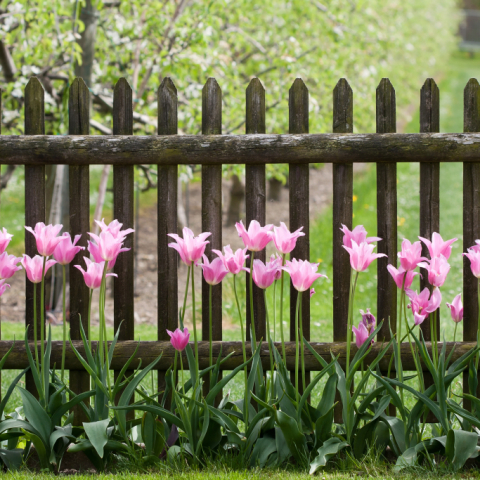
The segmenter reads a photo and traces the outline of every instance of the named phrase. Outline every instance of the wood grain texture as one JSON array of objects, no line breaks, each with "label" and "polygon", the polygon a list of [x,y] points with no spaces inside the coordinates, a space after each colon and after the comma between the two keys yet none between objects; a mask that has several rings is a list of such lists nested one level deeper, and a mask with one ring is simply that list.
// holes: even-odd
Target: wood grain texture
[{"label": "wood grain texture", "polygon": [[318,163],[352,163],[431,162],[480,162],[480,133],[396,134],[341,134],[329,133],[325,134],[281,134],[227,135],[109,136],[79,136],[41,135],[32,137],[8,135],[0,135],[0,156],[3,164],[27,165],[50,164],[133,165],[144,164],[175,165],[196,164],[203,165],[279,163],[299,164]]},{"label": "wood grain texture", "polygon": [[[90,208],[89,197],[90,193],[89,178],[89,165],[69,165],[69,195],[70,217],[70,232],[72,239],[77,235],[82,235],[77,245],[85,247],[85,250],[79,252],[69,266],[70,294],[70,333],[72,340],[81,340],[80,323],[83,324],[84,331],[88,334],[88,314],[89,290],[86,285],[82,273],[73,265],[80,265],[85,268],[84,257],[90,257],[87,248],[87,233],[90,229]],[[76,78],[70,87],[69,96],[69,135],[89,135],[90,131],[89,124],[90,116],[89,112],[90,100],[90,93],[82,78]],[[70,387],[73,392],[77,394],[90,390],[90,377],[87,372],[71,371],[69,377]],[[83,410],[79,407],[74,409],[74,425],[81,425],[87,418]]]},{"label": "wood grain texture", "polygon": [[[396,330],[397,308],[397,287],[387,268],[388,263],[397,266],[397,189],[396,162],[386,162],[377,164],[377,236],[383,239],[377,243],[378,253],[383,253],[388,256],[377,259],[377,317],[378,321],[384,320],[384,324],[378,335],[379,340],[390,338],[390,328],[395,334]],[[376,127],[377,133],[396,133],[396,108],[395,91],[390,81],[384,77],[376,89]]]},{"label": "wood grain texture", "polygon": [[[245,173],[246,227],[252,220],[256,220],[263,226],[266,222],[266,172],[264,164],[246,165]],[[261,134],[266,132],[265,113],[265,89],[258,78],[253,78],[246,91],[246,134]],[[263,291],[253,283],[253,296],[256,339],[266,339],[266,316]],[[251,317],[249,279],[250,274],[246,271],[246,323],[247,339],[250,339]],[[255,253],[255,258],[266,262],[266,249]]]},{"label": "wood grain texture", "polygon": [[[178,327],[178,288],[177,255],[176,251],[168,246],[170,239],[167,234],[177,232],[177,189],[178,165],[158,165],[157,208],[157,218],[158,288],[157,293],[158,303],[157,318],[158,340],[169,340],[167,329],[173,331]],[[158,108],[158,135],[176,135],[178,130],[178,120],[177,111],[178,105],[177,90],[171,79],[167,77],[162,82],[157,92]],[[163,391],[165,387],[165,371],[158,371],[158,391]]]},{"label": "wood grain texture", "polygon": [[[464,163],[463,168],[463,251],[467,253],[467,249],[476,244],[475,240],[480,238],[480,163]],[[468,258],[463,257],[463,303],[464,307],[463,336],[465,342],[477,339],[478,311],[478,280],[472,275]],[[480,132],[480,86],[477,80],[472,78],[467,84],[464,91],[464,132]],[[468,394],[468,373],[464,373],[464,392]],[[464,408],[470,408],[470,402],[466,400]],[[480,393],[480,386],[477,390],[477,397]]]},{"label": "wood grain texture", "polygon": [[[143,359],[140,368],[145,368],[162,354],[161,358],[155,369],[164,370],[173,365],[174,357],[174,349],[169,341],[145,341],[141,342],[131,341],[117,342],[112,359],[111,368],[118,371],[134,353],[138,346],[135,359]],[[221,370],[231,370],[243,363],[242,345],[240,341],[230,342],[215,341],[213,345],[213,355],[215,361],[218,356],[222,347],[221,359],[232,353],[231,357],[220,366]],[[345,368],[346,352],[346,342],[322,343],[310,342],[311,347],[329,363],[333,356],[337,357],[341,366]],[[5,365],[4,369],[18,369],[25,368],[28,364],[24,342],[16,342],[14,347]],[[415,366],[412,358],[409,344],[406,342],[401,345],[402,362],[405,370],[415,370]],[[200,369],[207,368],[209,361],[209,341],[200,341],[199,346]],[[66,368],[73,370],[83,368],[69,344],[66,349]],[[452,362],[476,346],[476,342],[456,342]],[[308,371],[317,371],[322,369],[319,363],[305,346],[305,366]],[[53,341],[52,345],[51,366],[60,364],[62,345],[62,341]],[[285,342],[288,369],[293,369],[295,362],[295,342]],[[386,346],[376,342],[365,359],[365,366],[369,365],[378,355],[381,349]],[[264,369],[269,368],[269,354],[267,342],[262,342],[260,354]],[[381,370],[388,370],[389,356],[394,353],[391,346],[380,363]],[[0,357],[4,355],[12,345],[13,341],[0,341]],[[72,341],[73,345],[83,357],[84,349],[82,341]],[[447,356],[451,351],[455,343],[447,342]],[[247,358],[251,357],[251,344],[246,345]],[[281,353],[281,342],[276,342],[275,347]],[[139,361],[134,360],[131,368],[137,368]],[[357,348],[353,343],[351,354],[355,355]],[[98,342],[94,341],[91,346],[96,350]],[[427,341],[427,347],[431,354],[431,344]],[[30,349],[33,350],[33,343],[29,343]],[[186,363],[186,355],[184,350],[184,363]],[[439,348],[443,347],[441,342]]]},{"label": "wood grain texture", "polygon": [[[333,341],[347,341],[347,333],[348,306],[350,289],[350,274],[351,270],[348,252],[343,247],[343,234],[341,230],[343,224],[352,230],[353,196],[353,164],[349,163],[333,164],[333,302]],[[341,78],[333,91],[333,133],[353,133],[353,92],[347,81]]]},{"label": "wood grain texture", "polygon": [[[25,225],[34,228],[37,222],[45,222],[45,165],[40,164],[25,166]],[[25,89],[25,135],[44,135],[44,89],[37,77],[31,77]],[[33,303],[34,285],[26,277],[26,311],[25,322],[28,329],[28,338],[33,340],[34,307]],[[25,231],[25,253],[31,257],[37,255],[36,241],[33,235]],[[45,328],[41,321],[40,289],[37,285],[37,338],[40,339],[41,328]],[[36,395],[36,390],[31,373],[29,371],[26,376],[26,387],[32,394]]]}]

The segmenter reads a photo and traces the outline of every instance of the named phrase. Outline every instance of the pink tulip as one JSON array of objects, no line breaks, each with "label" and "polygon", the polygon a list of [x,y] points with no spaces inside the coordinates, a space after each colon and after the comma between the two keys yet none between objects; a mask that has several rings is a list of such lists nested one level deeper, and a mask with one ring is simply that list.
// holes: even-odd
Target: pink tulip
[{"label": "pink tulip", "polygon": [[362,320],[361,322],[366,328],[369,336],[375,329],[376,325],[376,320],[375,316],[371,313],[369,308],[367,308],[367,311],[360,310],[361,316],[362,314]]},{"label": "pink tulip", "polygon": [[[43,277],[42,273],[43,269],[43,262],[44,260],[42,256],[36,255],[32,258],[25,254],[24,253],[21,263],[26,271],[27,277],[32,283],[40,283]],[[45,264],[45,274],[51,266],[57,263],[55,260],[47,260]]]},{"label": "pink tulip", "polygon": [[452,249],[451,246],[458,238],[449,239],[451,240],[444,241],[439,233],[435,232],[432,235],[432,241],[422,237],[418,237],[427,247],[429,251],[431,259],[442,255],[448,260],[451,254]]},{"label": "pink tulip", "polygon": [[[96,263],[91,261],[88,257],[84,257],[87,268],[86,272],[80,265],[75,265],[73,266],[82,272],[83,276],[86,284],[89,289],[95,289],[101,286],[105,262]],[[107,272],[106,277],[111,276],[118,277],[116,274],[108,273]]]},{"label": "pink tulip", "polygon": [[261,289],[265,289],[272,285],[275,280],[276,266],[269,263],[265,265],[260,259],[255,259],[253,263],[253,269],[252,278],[256,285]]},{"label": "pink tulip", "polygon": [[59,237],[57,236],[63,226],[59,224],[55,225],[51,225],[45,226],[44,222],[40,222],[35,225],[34,231],[31,227],[25,226],[26,230],[33,234],[36,239],[36,244],[38,252],[41,256],[47,257],[52,255],[58,243],[66,240],[66,237],[62,236]]},{"label": "pink tulip", "polygon": [[302,227],[292,233],[289,231],[284,222],[280,222],[280,227],[274,227],[273,240],[276,248],[279,252],[283,254],[287,254],[291,252],[295,247],[297,239],[301,236],[306,235],[300,231],[304,228]]},{"label": "pink tulip", "polygon": [[223,262],[221,258],[216,258],[210,263],[206,255],[203,255],[203,264],[197,264],[202,268],[205,281],[210,285],[216,285],[221,282],[224,278],[229,272],[225,267]]},{"label": "pink tulip", "polygon": [[472,273],[475,277],[480,279],[480,249],[474,249],[475,247],[467,249],[467,253],[463,253],[463,255],[470,259],[471,265],[470,263]]},{"label": "pink tulip", "polygon": [[360,322],[359,326],[357,329],[356,327],[352,325],[352,330],[355,335],[356,346],[359,348],[363,345],[368,338],[369,334],[367,329],[363,322]]},{"label": "pink tulip", "polygon": [[293,285],[296,290],[302,292],[310,289],[314,281],[321,277],[327,278],[325,275],[317,273],[318,264],[314,264],[307,261],[294,259],[291,261],[287,261],[285,267],[284,265],[283,270],[289,273]]},{"label": "pink tulip", "polygon": [[[98,236],[90,231],[88,233],[96,243],[90,241],[89,250],[96,260],[108,261],[108,262],[116,260],[116,259],[121,252],[131,250],[128,248],[122,248],[123,244],[123,238],[116,238],[107,230],[101,232]],[[96,252],[96,255],[95,255],[91,252]]]},{"label": "pink tulip", "polygon": [[22,270],[18,263],[23,259],[18,258],[13,255],[9,255],[7,252],[3,252],[0,256],[0,279],[4,280],[12,277],[16,271]]},{"label": "pink tulip", "polygon": [[377,241],[381,241],[382,239],[378,237],[367,237],[367,232],[363,225],[357,225],[351,232],[348,227],[342,224],[342,228],[339,229],[344,233],[343,244],[345,247],[352,248],[352,240],[358,245],[365,242],[369,244]]},{"label": "pink tulip", "polygon": [[10,285],[5,283],[5,280],[0,280],[0,296],[2,296],[5,292],[7,287],[10,288]]},{"label": "pink tulip", "polygon": [[479,251],[480,253],[480,240],[477,239],[476,241],[475,239],[476,245],[473,246],[469,248],[474,251]]},{"label": "pink tulip", "polygon": [[171,344],[176,350],[180,352],[184,350],[187,345],[189,341],[190,335],[186,327],[183,332],[178,328],[173,332],[167,330],[168,335],[171,337]]},{"label": "pink tulip", "polygon": [[0,232],[0,254],[3,254],[8,246],[10,242],[13,235],[8,233],[6,229],[7,228],[3,228],[3,232]]},{"label": "pink tulip", "polygon": [[413,244],[407,239],[402,240],[402,250],[397,254],[400,260],[401,266],[405,271],[411,271],[415,269],[419,263],[428,259],[421,256],[422,247],[420,241],[414,242]]},{"label": "pink tulip", "polygon": [[277,254],[272,254],[268,263],[269,267],[275,270],[274,278],[277,280],[281,278],[282,268],[282,264],[283,262],[281,257]]},{"label": "pink tulip", "polygon": [[[98,245],[93,242],[89,241],[87,241],[88,246],[88,250],[91,255],[96,263],[100,263],[104,261],[101,255],[100,249],[99,249]],[[108,262],[108,270],[112,270],[114,268],[116,261],[117,257],[114,258],[114,259]],[[128,251],[131,249],[127,248],[121,248],[120,253],[124,251]]]},{"label": "pink tulip", "polygon": [[198,237],[195,237],[193,232],[189,228],[185,227],[183,229],[183,239],[176,234],[169,234],[167,235],[175,239],[177,243],[169,243],[168,246],[177,250],[180,255],[181,260],[188,266],[192,266],[192,263],[197,266],[197,262],[201,259],[206,247],[209,242],[205,240],[212,234],[208,232],[201,233]]},{"label": "pink tulip", "polygon": [[393,278],[398,288],[401,289],[404,281],[404,289],[410,288],[413,281],[413,278],[417,275],[421,275],[417,272],[411,271],[406,272],[401,265],[399,269],[397,269],[392,265],[387,265],[387,269]]},{"label": "pink tulip", "polygon": [[364,242],[358,245],[354,240],[351,240],[352,246],[351,248],[344,245],[343,244],[343,248],[349,252],[350,256],[350,262],[352,269],[358,272],[361,272],[367,269],[368,267],[375,259],[387,256],[384,254],[376,254],[372,253],[375,246]]},{"label": "pink tulip", "polygon": [[430,313],[432,313],[439,308],[442,298],[440,290],[435,287],[430,297],[430,292],[428,288],[426,288],[419,294],[409,289],[406,290],[406,293],[412,303],[407,307],[413,310],[415,325],[421,324],[427,318]]},{"label": "pink tulip", "polygon": [[310,293],[310,298],[316,293],[314,288],[311,288]]},{"label": "pink tulip", "polygon": [[127,235],[134,232],[135,230],[130,228],[122,231],[121,228],[124,225],[115,219],[108,225],[105,224],[104,219],[100,221],[94,220],[100,228],[102,232],[105,231],[109,231],[116,239],[120,239],[124,240]]},{"label": "pink tulip", "polygon": [[453,299],[452,304],[446,303],[447,306],[450,310],[452,319],[455,323],[459,323],[463,318],[463,306],[461,298],[461,294],[459,294]]},{"label": "pink tulip", "polygon": [[223,262],[226,269],[231,273],[235,275],[239,273],[240,271],[245,270],[244,264],[249,255],[246,256],[247,248],[243,249],[237,249],[234,254],[229,244],[224,247],[225,256],[221,251],[213,249],[212,248],[212,252],[216,254]]},{"label": "pink tulip", "polygon": [[75,246],[81,237],[81,235],[76,235],[72,244],[71,237],[69,233],[64,233],[63,235],[67,240],[63,241],[58,244],[55,249],[53,255],[56,261],[61,265],[66,265],[70,263],[78,252],[86,248],[81,246]]},{"label": "pink tulip", "polygon": [[247,231],[245,228],[242,221],[236,223],[237,232],[242,239],[247,249],[254,252],[263,250],[273,237],[273,233],[270,231],[274,225],[269,224],[261,227],[258,221],[252,220]]},{"label": "pink tulip", "polygon": [[430,263],[424,262],[419,263],[418,266],[424,268],[428,271],[428,280],[431,285],[437,287],[442,287],[450,270],[450,266],[447,260],[444,256],[440,254],[440,256],[434,257],[430,261]]}]

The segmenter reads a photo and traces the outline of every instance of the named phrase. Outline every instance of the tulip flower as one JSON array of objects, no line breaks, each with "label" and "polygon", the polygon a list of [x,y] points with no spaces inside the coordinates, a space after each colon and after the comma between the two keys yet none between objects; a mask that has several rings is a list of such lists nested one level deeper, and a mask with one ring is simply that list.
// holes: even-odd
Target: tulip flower
[{"label": "tulip flower", "polygon": [[307,261],[294,259],[291,261],[287,261],[285,266],[283,268],[290,276],[294,287],[297,291],[302,292],[310,289],[314,281],[321,277],[327,278],[325,275],[317,273],[318,265]]},{"label": "tulip flower", "polygon": [[108,225],[105,224],[104,219],[100,220],[102,221],[94,220],[100,228],[102,232],[105,231],[109,231],[116,239],[120,239],[124,240],[128,234],[133,233],[135,230],[131,228],[124,230],[120,230],[123,224],[119,222],[116,218]]},{"label": "tulip flower", "polygon": [[0,232],[0,254],[3,254],[8,246],[10,242],[13,235],[8,233],[6,229],[7,228],[3,228],[3,232]]},{"label": "tulip flower", "polygon": [[274,283],[277,269],[275,264],[271,265],[269,261],[269,263],[265,264],[259,259],[255,259],[253,263],[253,270],[252,274],[253,280],[257,286],[261,289],[266,289]]},{"label": "tulip flower", "polygon": [[267,264],[270,268],[275,270],[275,275],[274,273],[275,280],[276,280],[280,279],[282,271],[282,263],[283,261],[281,257],[277,254],[272,254],[268,263]]},{"label": "tulip flower", "polygon": [[270,231],[274,225],[271,224],[261,227],[258,221],[252,219],[247,231],[245,228],[242,221],[236,223],[236,228],[239,235],[242,239],[247,249],[253,252],[262,251],[273,238],[273,233]]},{"label": "tulip flower", "polygon": [[[84,278],[86,284],[89,289],[96,289],[100,287],[102,282],[103,273],[105,262],[98,262],[100,263],[92,262],[88,257],[84,257],[87,269],[85,270],[79,265],[74,265],[82,274]],[[116,274],[109,273],[105,276],[111,276],[118,277],[118,275]]]},{"label": "tulip flower", "polygon": [[224,278],[229,272],[225,267],[223,262],[221,258],[216,258],[210,263],[206,255],[203,255],[203,264],[197,264],[202,268],[205,281],[210,285],[216,285],[221,282]]},{"label": "tulip flower", "polygon": [[311,288],[310,293],[310,298],[316,293],[314,288]]},{"label": "tulip flower", "polygon": [[424,268],[428,271],[428,280],[431,285],[437,287],[441,287],[444,283],[447,276],[450,270],[450,266],[445,258],[441,253],[440,256],[434,257],[430,260],[430,263],[424,262],[419,263],[418,266]]},{"label": "tulip flower", "polygon": [[280,227],[274,227],[273,237],[273,241],[277,250],[283,254],[287,254],[291,252],[295,247],[297,239],[301,236],[306,235],[301,231],[304,227],[298,228],[295,232],[291,233],[286,226],[284,222],[280,222]]},{"label": "tulip flower", "polygon": [[38,252],[41,256],[47,257],[52,255],[58,243],[66,240],[66,237],[62,236],[57,236],[64,225],[59,224],[46,226],[43,222],[40,222],[35,225],[35,230],[25,225],[25,229],[34,235]]},{"label": "tulip flower", "polygon": [[[101,253],[99,247],[96,243],[89,241],[87,241],[88,246],[87,248],[89,252],[93,258],[96,263],[100,263],[104,261],[101,255]],[[108,265],[107,270],[110,270],[109,271],[113,269],[115,265],[117,257],[114,258],[114,259],[108,262]],[[124,248],[122,247],[119,252],[119,253],[131,250],[128,248]]]},{"label": "tulip flower", "polygon": [[447,307],[450,309],[452,320],[456,323],[460,323],[463,319],[463,306],[461,298],[461,294],[459,294],[453,299],[452,304],[448,303],[446,303]]},{"label": "tulip flower", "polygon": [[413,311],[414,317],[415,325],[420,325],[427,318],[430,313],[432,313],[439,308],[442,298],[439,288],[435,288],[430,297],[430,292],[428,288],[424,288],[424,290],[419,294],[415,291],[408,289],[407,288],[406,293],[412,303],[408,307]]},{"label": "tulip flower", "polygon": [[367,311],[360,310],[361,316],[362,314],[362,319],[361,323],[365,326],[367,330],[369,335],[375,330],[376,324],[376,320],[375,316],[371,313],[369,308],[367,308]]},{"label": "tulip flower", "polygon": [[65,241],[59,242],[55,249],[53,253],[54,258],[57,262],[59,264],[64,266],[72,262],[75,256],[80,250],[84,250],[86,248],[81,246],[75,246],[81,237],[81,235],[76,235],[74,239],[73,244],[72,242],[70,234],[65,232],[63,235],[66,239]]},{"label": "tulip flower", "polygon": [[[36,284],[41,282],[43,278],[43,259],[41,255],[36,255],[32,258],[25,254],[24,253],[21,263],[26,271],[27,277],[32,283]],[[50,267],[57,263],[55,260],[47,260],[45,264],[45,273],[48,271]]]},{"label": "tulip flower", "polygon": [[352,326],[352,330],[355,335],[356,346],[359,348],[364,344],[367,339],[368,339],[369,335],[367,328],[362,321],[361,323],[360,321],[359,327]]},{"label": "tulip flower", "polygon": [[3,280],[8,279],[12,277],[16,271],[23,269],[17,264],[23,259],[13,256],[15,255],[10,255],[6,252],[3,252],[0,256],[0,279]]},{"label": "tulip flower", "polygon": [[421,256],[422,249],[420,241],[414,242],[413,244],[407,239],[402,240],[402,247],[401,252],[397,253],[400,260],[401,266],[405,271],[411,271],[415,269],[420,262],[428,260],[427,258]]},{"label": "tulip flower", "polygon": [[212,249],[212,252],[216,254],[223,262],[226,269],[231,273],[235,275],[239,273],[240,271],[245,270],[244,264],[249,255],[246,256],[247,248],[241,249],[237,249],[234,253],[231,248],[228,244],[224,249],[225,254],[218,250]]},{"label": "tulip flower", "polygon": [[129,248],[122,248],[123,244],[123,238],[116,238],[107,230],[106,230],[97,235],[91,232],[88,233],[96,243],[90,242],[90,251],[93,255],[92,251],[96,251],[97,259],[103,261],[115,261],[119,254],[122,252],[130,250]]},{"label": "tulip flower", "polygon": [[0,296],[2,296],[5,292],[7,287],[10,288],[10,285],[5,283],[5,280],[0,280]]},{"label": "tulip flower", "polygon": [[475,249],[475,247],[474,247],[467,249],[467,253],[463,253],[463,255],[467,257],[470,261],[471,270],[473,275],[477,278],[480,279],[480,249]]},{"label": "tulip flower", "polygon": [[344,233],[343,244],[345,247],[352,248],[352,240],[358,245],[365,242],[369,244],[377,241],[381,241],[382,239],[378,237],[367,237],[367,232],[363,225],[357,225],[351,232],[348,227],[342,224],[342,228],[339,229]]},{"label": "tulip flower", "polygon": [[195,237],[193,232],[189,228],[185,227],[183,229],[183,239],[176,234],[169,234],[167,235],[175,239],[177,243],[169,243],[168,246],[178,251],[181,259],[189,268],[192,264],[197,265],[197,262],[201,259],[206,247],[209,242],[205,240],[212,234],[208,232],[201,233],[198,237]]},{"label": "tulip flower", "polygon": [[435,232],[432,235],[432,241],[422,237],[418,237],[427,247],[429,251],[431,259],[442,255],[448,260],[451,254],[452,249],[451,246],[458,238],[449,239],[451,240],[444,241],[439,233]]},{"label": "tulip flower", "polygon": [[402,285],[406,289],[411,287],[413,279],[416,275],[421,275],[417,272],[411,271],[406,272],[400,265],[399,269],[395,268],[394,266],[389,264],[387,267],[387,269],[393,278],[398,288],[401,289]]},{"label": "tulip flower", "polygon": [[343,244],[343,248],[349,252],[350,256],[350,262],[352,269],[357,272],[361,272],[367,269],[368,267],[375,259],[387,256],[384,254],[376,254],[372,253],[375,246],[367,243],[368,242],[362,242],[361,244],[357,244],[354,240],[351,240],[352,246],[351,248],[344,245]]},{"label": "tulip flower", "polygon": [[188,331],[188,328],[184,328],[184,332],[178,328],[173,332],[166,330],[171,339],[171,343],[175,350],[182,352],[186,347],[189,341],[190,335]]}]

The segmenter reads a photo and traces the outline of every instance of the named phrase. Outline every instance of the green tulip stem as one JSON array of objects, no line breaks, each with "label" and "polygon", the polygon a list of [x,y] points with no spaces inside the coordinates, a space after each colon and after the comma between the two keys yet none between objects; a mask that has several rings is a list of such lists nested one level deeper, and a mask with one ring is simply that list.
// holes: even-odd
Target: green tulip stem
[{"label": "green tulip stem", "polygon": [[296,313],[295,320],[295,377],[295,381],[296,401],[298,402],[300,398],[299,395],[299,374],[298,376],[299,370],[299,311],[301,298],[300,291],[297,295]]},{"label": "green tulip stem", "polygon": [[34,300],[33,304],[34,316],[34,336],[35,352],[35,356],[37,368],[37,371],[39,371],[40,366],[38,353],[37,334],[37,313],[36,292],[36,283],[34,283],[34,294],[33,298]]},{"label": "green tulip stem", "polygon": [[183,305],[180,318],[180,327],[183,332],[184,326],[184,320],[186,308],[187,299],[189,287],[190,276],[190,272],[191,266],[187,266],[187,279],[185,292],[184,297]]},{"label": "green tulip stem", "polygon": [[299,316],[300,341],[301,366],[302,372],[302,377],[303,393],[306,388],[306,374],[305,369],[304,346],[303,324],[302,301],[302,296],[303,292],[298,292],[298,296],[300,297]]},{"label": "green tulip stem", "polygon": [[43,260],[42,276],[41,287],[41,318],[40,333],[41,341],[40,339],[41,345],[41,356],[40,360],[41,366],[41,376],[43,388],[44,392],[46,387],[44,383],[44,373],[45,365],[44,352],[45,344],[44,346],[45,322],[45,315],[44,308],[45,310],[44,299],[44,292],[45,274],[46,258],[44,255]]},{"label": "green tulip stem", "polygon": [[66,317],[66,270],[65,265],[62,265],[63,283],[63,288],[62,292],[63,296],[63,339],[62,353],[61,372],[61,381],[64,382],[65,357],[66,355],[66,326],[67,322]]},{"label": "green tulip stem", "polygon": [[264,294],[264,298],[266,317],[267,336],[268,346],[270,357],[271,379],[271,398],[273,401],[274,397],[274,368],[273,353],[271,349],[271,344],[270,327],[268,311],[266,292],[266,289],[263,290]]},{"label": "green tulip stem", "polygon": [[251,315],[250,324],[252,335],[252,339],[255,346],[257,345],[256,338],[255,324],[254,315],[253,289],[253,271],[254,253],[256,252],[251,251],[250,271],[249,276],[249,280],[250,302],[250,311]]},{"label": "green tulip stem", "polygon": [[195,355],[197,375],[197,383],[199,380],[199,365],[198,349],[198,345],[197,328],[196,323],[195,300],[195,292],[194,273],[194,269],[192,265],[191,269],[192,289],[192,316],[194,335],[194,343]]},{"label": "green tulip stem", "polygon": [[[284,336],[283,315],[283,310],[284,288],[284,271],[283,268],[281,273],[280,298],[280,329],[282,348],[282,352],[283,360],[286,367],[286,352]],[[286,255],[283,253],[282,262],[282,267],[284,266],[285,262]]]}]

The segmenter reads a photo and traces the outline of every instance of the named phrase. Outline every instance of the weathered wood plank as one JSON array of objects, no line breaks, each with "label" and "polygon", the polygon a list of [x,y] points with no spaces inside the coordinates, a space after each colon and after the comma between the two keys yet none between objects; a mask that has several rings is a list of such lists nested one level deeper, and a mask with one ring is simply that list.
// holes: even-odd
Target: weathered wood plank
[{"label": "weathered wood plank", "polygon": [[[25,167],[25,225],[34,227],[37,222],[45,222],[45,166],[40,163],[36,165],[29,165]],[[45,131],[44,122],[44,89],[37,77],[31,77],[25,89],[25,135],[44,135]],[[28,329],[28,339],[34,339],[34,306],[33,302],[34,286],[26,277],[26,311],[25,322]],[[32,234],[25,232],[25,253],[31,257],[37,255],[36,240]],[[40,339],[40,333],[43,326],[41,320],[41,301],[40,289],[37,285],[37,338]],[[32,394],[36,395],[36,388],[30,371],[26,376],[26,387]]]},{"label": "weathered wood plank", "polygon": [[[117,370],[122,367],[139,346],[135,359],[142,359],[141,368],[145,368],[162,354],[161,361],[154,367],[159,370],[165,370],[173,364],[174,356],[174,350],[170,342],[149,342],[123,341],[116,344],[111,365],[112,369]],[[241,342],[225,342],[215,341],[213,345],[214,360],[219,354],[222,345],[222,359],[233,352],[231,357],[221,365],[221,370],[231,370],[243,363],[243,356]],[[310,342],[313,349],[330,363],[332,355],[338,356],[340,364],[345,368],[346,350],[346,342],[330,343],[322,343]],[[9,369],[25,368],[28,364],[24,342],[16,342],[11,354],[8,358],[4,368]],[[404,370],[415,370],[415,366],[412,358],[409,344],[406,342],[401,345],[401,352]],[[209,360],[209,341],[200,341],[199,348],[200,368],[207,368]],[[452,362],[476,346],[476,342],[456,342]],[[68,343],[66,351],[66,368],[73,370],[83,368]],[[305,365],[307,370],[313,371],[321,370],[319,363],[305,346]],[[293,370],[295,362],[295,342],[286,342],[287,367]],[[60,362],[61,358],[62,341],[53,341],[52,346],[51,366]],[[365,361],[365,367],[374,360],[384,346],[380,343],[375,343]],[[262,342],[261,353],[262,363],[265,369],[269,367],[269,355],[267,342]],[[13,341],[0,341],[0,357],[4,355],[12,345]],[[382,370],[388,370],[389,356],[394,352],[391,348],[380,363]],[[75,347],[84,357],[84,350],[82,341],[72,341]],[[452,349],[454,342],[447,342],[447,356]],[[251,357],[251,344],[246,344],[247,357]],[[281,353],[281,342],[276,342],[275,347]],[[356,347],[353,343],[352,348],[353,355],[357,352]],[[134,360],[131,366],[136,368],[139,364]],[[427,347],[431,353],[431,344],[427,341]],[[92,342],[93,349],[97,348],[97,342]],[[33,349],[32,341],[29,348]],[[438,348],[443,348],[440,342]]]},{"label": "weathered wood plank", "polygon": [[[468,248],[475,245],[475,240],[480,238],[480,163],[463,163],[463,251],[466,252]],[[463,303],[464,307],[463,334],[464,341],[471,341],[477,339],[478,309],[478,282],[471,272],[469,260],[463,256]],[[480,132],[480,86],[477,80],[472,78],[467,84],[464,91],[464,132]],[[468,394],[468,371],[464,375],[464,392]],[[470,408],[469,403],[466,398],[464,408]],[[477,397],[480,393],[480,388],[477,388]]]},{"label": "weathered wood plank", "polygon": [[[377,321],[385,320],[383,326],[378,335],[379,339],[390,339],[390,328],[395,334],[396,330],[397,308],[397,287],[387,268],[388,263],[397,266],[397,190],[396,163],[392,162],[377,163],[377,234],[382,240],[378,242],[377,251],[388,256],[377,259]],[[383,78],[376,90],[376,113],[377,133],[396,133],[396,108],[395,91],[388,78]]]},{"label": "weathered wood plank", "polygon": [[[266,172],[264,164],[253,164],[245,166],[245,191],[246,213],[246,225],[249,225],[251,220],[256,220],[263,226],[266,222]],[[265,115],[265,90],[261,82],[257,77],[251,80],[246,92],[246,134],[261,134],[266,132]],[[263,291],[253,283],[253,296],[256,339],[266,339],[266,323],[264,298]],[[250,338],[251,315],[250,302],[250,290],[248,287],[250,280],[248,271],[246,274],[246,283],[247,287],[246,292],[246,324],[247,338]],[[259,259],[265,262],[266,258],[266,249],[255,253],[255,258]]]},{"label": "weathered wood plank", "polygon": [[78,137],[54,135],[29,137],[25,136],[0,135],[0,156],[3,164],[23,164],[27,165],[50,164],[109,164],[114,165],[157,164],[167,165],[182,164],[205,164],[212,165],[231,164],[288,163],[292,164],[361,162],[368,163],[411,162],[480,162],[480,134],[465,133],[399,134],[330,134],[301,134],[216,135],[122,136],[88,136]]},{"label": "weathered wood plank", "polygon": [[[89,197],[90,193],[89,180],[89,165],[69,165],[69,172],[70,233],[73,239],[76,235],[82,235],[77,245],[85,247],[85,250],[79,252],[71,263],[69,269],[70,293],[70,333],[72,340],[81,340],[80,326],[81,322],[88,336],[88,314],[89,290],[80,271],[73,265],[80,265],[85,268],[84,257],[89,257],[87,246],[87,233],[90,229],[90,208]],[[76,78],[70,87],[69,98],[69,135],[89,135],[90,131],[89,120],[90,95],[89,90],[82,78]],[[90,386],[90,377],[87,372],[71,371],[69,379],[71,390],[77,394],[88,391]],[[74,410],[75,420],[75,425],[80,425],[87,420],[84,410],[77,406]]]},{"label": "weathered wood plank", "polygon": [[[178,165],[158,165],[157,208],[157,259],[158,265],[157,316],[158,340],[169,340],[167,329],[173,331],[178,327],[178,287],[177,254],[175,250],[168,248],[169,238],[167,233],[177,233],[177,189]],[[176,135],[178,130],[178,120],[177,111],[178,105],[177,90],[172,80],[167,77],[162,82],[158,90],[157,98],[158,102],[158,135]],[[158,371],[158,391],[165,391],[165,371]]]},{"label": "weathered wood plank", "polygon": [[[292,232],[303,226],[304,236],[298,238],[294,249],[289,258],[293,258],[310,261],[309,213],[309,164],[297,164],[289,163],[289,225]],[[297,77],[289,91],[289,134],[309,134],[309,92],[302,79]],[[310,340],[310,297],[309,292],[305,292],[301,299],[303,335],[305,339]],[[296,306],[298,293],[290,281],[290,339],[295,341],[295,326]],[[306,380],[307,385],[309,381],[309,375]]]}]

